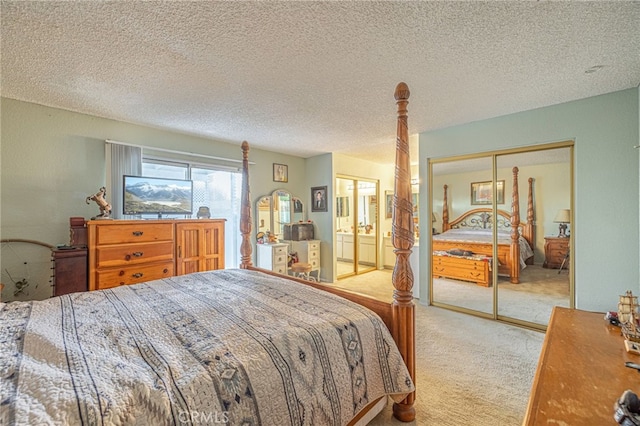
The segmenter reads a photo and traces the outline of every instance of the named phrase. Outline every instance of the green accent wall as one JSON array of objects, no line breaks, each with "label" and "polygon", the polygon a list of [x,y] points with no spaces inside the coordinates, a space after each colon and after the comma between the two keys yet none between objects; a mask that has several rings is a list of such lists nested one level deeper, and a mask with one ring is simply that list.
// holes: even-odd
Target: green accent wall
[{"label": "green accent wall", "polygon": [[[617,310],[618,295],[629,289],[640,293],[640,208],[639,204],[640,182],[638,150],[633,147],[639,144],[639,88],[625,90],[571,102],[433,131],[421,133],[419,143],[421,180],[426,183],[421,188],[421,199],[428,199],[428,158],[442,158],[571,140],[575,140],[574,161],[574,221],[572,231],[574,250],[572,254],[577,308],[594,311]],[[420,270],[421,294],[426,294],[429,270],[427,266]],[[420,252],[421,264],[428,265],[428,250]],[[422,217],[428,212],[428,205],[421,203],[420,208]],[[422,246],[429,244],[427,237],[423,237]]]}]

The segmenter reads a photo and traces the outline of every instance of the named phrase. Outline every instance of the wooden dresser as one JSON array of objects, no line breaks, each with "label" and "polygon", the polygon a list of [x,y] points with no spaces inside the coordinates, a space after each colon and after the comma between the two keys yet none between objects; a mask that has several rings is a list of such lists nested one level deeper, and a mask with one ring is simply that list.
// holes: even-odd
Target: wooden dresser
[{"label": "wooden dresser", "polygon": [[624,362],[640,363],[640,356],[626,352],[619,327],[611,326],[604,318],[604,313],[598,313],[555,307],[548,326],[531,392],[524,425],[616,425],[613,416],[615,402],[625,390],[630,389],[636,393],[640,393],[640,374],[637,370],[626,367]]},{"label": "wooden dresser", "polygon": [[89,290],[105,289],[121,285],[128,285],[172,276],[178,273],[185,273],[224,268],[224,219],[209,219],[187,220],[95,220],[87,222],[89,266]]},{"label": "wooden dresser", "polygon": [[[562,263],[569,251],[569,245],[570,239],[567,237],[545,237],[545,259],[543,265],[544,268],[548,268],[557,269],[561,267]],[[564,267],[568,269],[568,259],[564,266]]]}]

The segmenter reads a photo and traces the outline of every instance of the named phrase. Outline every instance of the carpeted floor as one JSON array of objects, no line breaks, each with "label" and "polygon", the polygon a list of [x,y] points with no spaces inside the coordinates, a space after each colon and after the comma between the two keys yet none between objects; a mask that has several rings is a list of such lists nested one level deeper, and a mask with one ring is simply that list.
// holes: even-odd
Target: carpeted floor
[{"label": "carpeted floor", "polygon": [[[507,277],[498,277],[498,315],[543,325],[548,323],[553,306],[569,307],[569,279],[568,272],[542,268],[538,265],[531,265],[524,269],[521,276],[521,284],[511,284]],[[470,282],[447,279],[434,279],[433,294],[436,302],[486,313],[493,313],[493,287],[482,287]],[[379,270],[336,281],[333,285],[373,296],[381,300],[392,301],[392,295],[391,270]]]},{"label": "carpeted floor", "polygon": [[[413,424],[417,425],[496,426],[509,426],[521,424],[526,410],[530,390],[545,334],[502,323],[438,308],[416,304],[416,372],[417,396],[416,405],[417,419]],[[385,270],[372,272],[336,282],[332,285],[366,293],[385,301],[392,301],[391,271]],[[399,425],[404,424],[392,418],[391,404],[372,421],[372,425]],[[479,286],[471,284],[473,291]],[[526,290],[524,286],[514,291]],[[455,280],[452,284],[461,284]]]},{"label": "carpeted floor", "polygon": [[[417,305],[416,310],[416,420],[412,425],[465,426],[512,426],[522,424],[526,410],[530,391],[544,337],[542,333],[439,308]],[[390,404],[369,424],[374,425],[400,425],[404,424],[392,418],[392,409]]]}]

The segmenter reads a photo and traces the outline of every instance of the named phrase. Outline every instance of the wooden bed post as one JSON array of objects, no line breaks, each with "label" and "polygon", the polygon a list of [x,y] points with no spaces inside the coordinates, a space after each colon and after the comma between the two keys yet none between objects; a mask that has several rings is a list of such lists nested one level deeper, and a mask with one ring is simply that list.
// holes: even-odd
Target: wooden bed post
[{"label": "wooden bed post", "polygon": [[442,215],[443,219],[442,232],[444,232],[450,229],[449,225],[449,221],[448,202],[447,193],[448,185],[445,184],[443,188],[444,189],[443,206],[443,211]]},{"label": "wooden bed post", "polygon": [[248,165],[248,161],[249,145],[247,141],[243,141],[241,147],[243,155],[243,181],[241,197],[241,206],[240,229],[242,239],[240,251],[241,253],[241,258],[240,269],[246,269],[252,265],[251,257],[252,251],[252,247],[250,242],[250,238],[252,227],[250,192]]},{"label": "wooden bed post", "polygon": [[[396,156],[392,227],[392,238],[396,260],[392,278],[394,288],[392,309],[394,321],[393,336],[405,362],[411,376],[415,384],[415,316],[412,290],[414,278],[409,259],[414,243],[413,213],[410,168],[410,154],[408,141],[407,106],[410,93],[407,85],[402,82],[397,85],[395,92],[395,97],[398,108],[397,125]],[[393,404],[393,414],[399,421],[408,422],[415,420],[415,391],[406,397],[402,402]]]},{"label": "wooden bed post", "polygon": [[[527,215],[527,219],[526,223],[523,228],[523,236],[527,241],[532,249],[533,250],[535,246],[534,223],[533,191],[533,178],[530,177],[528,180],[528,194]],[[526,264],[530,265],[534,265],[534,256],[532,256],[526,260]]]},{"label": "wooden bed post", "polygon": [[520,261],[520,249],[519,242],[520,232],[519,228],[520,222],[519,203],[518,180],[518,173],[519,169],[514,166],[512,170],[513,174],[512,201],[511,228],[511,234],[510,257],[511,261],[510,282],[515,284],[519,283]]}]

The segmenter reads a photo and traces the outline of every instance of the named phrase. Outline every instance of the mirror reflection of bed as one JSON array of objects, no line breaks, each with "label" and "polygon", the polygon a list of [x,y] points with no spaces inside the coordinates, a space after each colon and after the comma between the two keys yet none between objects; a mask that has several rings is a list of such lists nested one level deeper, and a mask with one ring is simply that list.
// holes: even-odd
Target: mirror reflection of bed
[{"label": "mirror reflection of bed", "polygon": [[[569,142],[548,145],[544,150],[529,149],[520,153],[496,153],[496,181],[505,181],[503,197],[496,189],[496,208],[506,213],[507,217],[498,216],[506,227],[498,226],[498,268],[497,287],[492,279],[488,286],[474,282],[472,278],[461,279],[456,274],[463,274],[463,268],[470,267],[475,259],[460,257],[446,258],[458,263],[459,269],[441,276],[434,270],[431,286],[433,304],[486,317],[493,317],[495,300],[497,317],[535,328],[542,328],[547,325],[553,306],[571,307],[571,268],[544,268],[546,239],[558,237],[558,223],[553,222],[558,209],[569,209],[572,203],[571,174],[572,149]],[[473,184],[493,181],[492,155],[486,155],[473,158],[435,161],[431,168],[433,190],[432,207],[436,220],[434,227],[439,234],[470,211],[486,208],[489,221],[482,232],[489,234],[485,249],[453,242],[448,248],[468,248],[478,259],[484,256],[490,267],[489,275],[493,278],[494,263],[492,258],[494,217],[492,207],[493,191],[489,200],[474,200]],[[510,240],[513,220],[520,224],[518,238],[531,231],[528,243],[533,252],[533,257],[522,259],[516,277],[508,268],[510,260],[507,246],[500,243]],[[461,221],[481,228],[477,218],[473,219],[469,216]],[[517,193],[513,191],[513,168],[517,168]],[[443,234],[432,236],[434,251]],[[447,238],[461,241],[470,240],[470,235]],[[444,185],[448,185],[446,192],[448,211],[444,209],[445,201]],[[514,196],[519,201],[515,204],[516,218],[513,217]],[[434,252],[434,264],[440,257]],[[474,270],[474,274],[482,276],[481,272]],[[451,232],[465,232],[454,228]],[[531,225],[528,231],[525,225]]]}]

